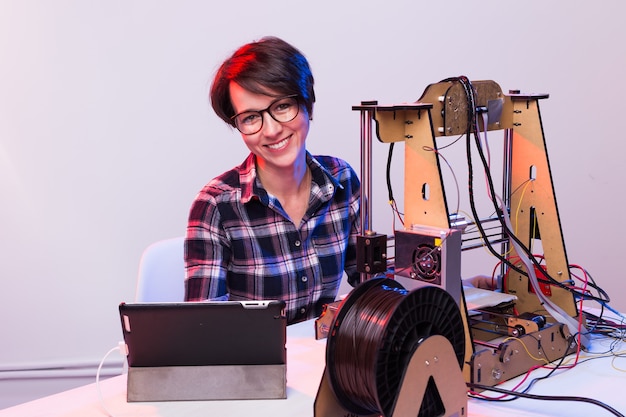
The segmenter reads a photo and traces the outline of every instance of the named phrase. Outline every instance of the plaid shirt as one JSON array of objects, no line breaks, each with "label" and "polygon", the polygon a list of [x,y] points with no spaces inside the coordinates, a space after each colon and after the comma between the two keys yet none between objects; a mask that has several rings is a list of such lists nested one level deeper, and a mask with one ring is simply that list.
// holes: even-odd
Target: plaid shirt
[{"label": "plaid shirt", "polygon": [[186,281],[185,300],[190,301],[213,299],[245,300],[254,299],[280,299],[286,302],[288,324],[320,316],[324,304],[334,301],[345,269],[351,284],[358,282],[356,267],[356,237],[360,232],[360,182],[355,172],[345,161],[329,156],[312,156],[307,152],[307,163],[312,174],[311,194],[308,208],[300,225],[294,225],[277,200],[262,187],[256,175],[255,158],[252,154],[239,166],[212,180],[199,193],[191,207],[185,245]]}]

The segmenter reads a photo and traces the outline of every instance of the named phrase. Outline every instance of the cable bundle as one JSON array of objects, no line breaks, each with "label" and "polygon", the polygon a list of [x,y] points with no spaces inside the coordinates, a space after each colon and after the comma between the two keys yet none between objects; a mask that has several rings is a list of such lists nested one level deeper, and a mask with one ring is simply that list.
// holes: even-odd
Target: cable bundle
[{"label": "cable bundle", "polygon": [[[327,341],[327,366],[331,386],[338,400],[350,411],[357,414],[374,414],[391,415],[403,376],[409,361],[421,342],[431,335],[444,335],[452,344],[461,367],[464,359],[465,337],[460,311],[452,297],[440,287],[428,286],[409,292],[396,281],[389,279],[371,279],[354,289],[344,301],[338,311]],[[423,401],[421,415],[437,415],[427,412],[436,400],[427,392]]]}]

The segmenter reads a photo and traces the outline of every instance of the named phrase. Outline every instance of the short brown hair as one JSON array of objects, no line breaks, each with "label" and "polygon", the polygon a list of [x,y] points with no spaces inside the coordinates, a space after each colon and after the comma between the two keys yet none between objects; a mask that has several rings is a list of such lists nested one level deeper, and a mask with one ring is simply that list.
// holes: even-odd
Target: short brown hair
[{"label": "short brown hair", "polygon": [[233,124],[231,119],[235,114],[232,104],[229,90],[230,82],[235,82],[248,91],[259,94],[282,96],[297,94],[311,117],[315,100],[313,84],[314,80],[308,61],[300,51],[288,43],[277,37],[265,37],[258,41],[252,42],[241,47],[229,58],[223,62],[216,74],[211,87],[210,96],[212,106],[217,115],[228,124]]}]

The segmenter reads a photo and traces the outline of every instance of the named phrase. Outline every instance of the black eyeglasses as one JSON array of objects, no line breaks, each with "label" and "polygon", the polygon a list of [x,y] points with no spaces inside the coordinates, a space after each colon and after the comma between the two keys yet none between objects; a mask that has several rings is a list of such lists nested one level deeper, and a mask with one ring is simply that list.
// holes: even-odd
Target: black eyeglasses
[{"label": "black eyeglasses", "polygon": [[297,94],[279,98],[273,101],[266,109],[255,111],[245,111],[237,114],[231,117],[234,126],[244,135],[251,135],[261,131],[263,124],[263,117],[262,113],[266,112],[276,121],[282,123],[286,123],[295,119],[299,112],[300,107]]}]

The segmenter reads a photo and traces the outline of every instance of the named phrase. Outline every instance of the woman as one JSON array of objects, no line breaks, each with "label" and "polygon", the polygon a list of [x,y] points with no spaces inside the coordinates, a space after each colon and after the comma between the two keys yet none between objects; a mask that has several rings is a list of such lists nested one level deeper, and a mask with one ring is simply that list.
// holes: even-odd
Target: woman
[{"label": "woman", "polygon": [[221,65],[214,78],[210,94],[212,106],[219,117],[238,130],[250,153],[242,164],[213,179],[200,192],[191,206],[185,246],[186,278],[186,300],[227,299],[233,300],[276,299],[285,300],[288,324],[317,317],[325,304],[335,300],[344,271],[352,285],[357,283],[359,275],[356,270],[356,237],[360,232],[360,183],[354,170],[343,160],[328,156],[312,156],[305,148],[315,100],[314,81],[308,62],[300,51],[279,38],[267,37],[241,47]]}]

